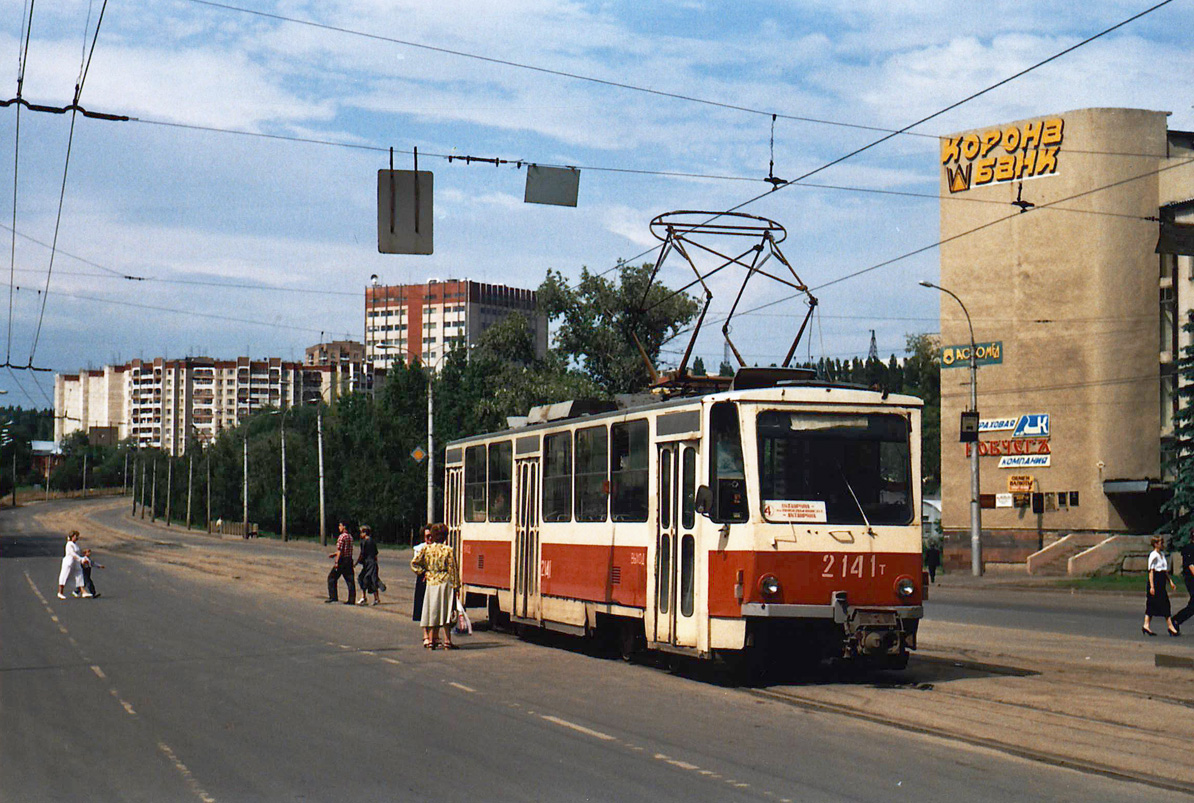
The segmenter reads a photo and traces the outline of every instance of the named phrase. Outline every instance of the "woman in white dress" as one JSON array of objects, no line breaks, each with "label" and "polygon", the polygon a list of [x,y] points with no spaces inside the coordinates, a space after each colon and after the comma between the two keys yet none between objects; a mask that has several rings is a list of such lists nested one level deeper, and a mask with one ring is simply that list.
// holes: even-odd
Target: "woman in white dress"
[{"label": "woman in white dress", "polygon": [[65,587],[69,579],[73,579],[75,588],[71,595],[78,597],[91,597],[92,595],[85,590],[82,569],[82,554],[78,545],[79,531],[71,531],[68,536],[65,547],[65,552],[61,565],[57,595],[59,599],[65,599]]}]

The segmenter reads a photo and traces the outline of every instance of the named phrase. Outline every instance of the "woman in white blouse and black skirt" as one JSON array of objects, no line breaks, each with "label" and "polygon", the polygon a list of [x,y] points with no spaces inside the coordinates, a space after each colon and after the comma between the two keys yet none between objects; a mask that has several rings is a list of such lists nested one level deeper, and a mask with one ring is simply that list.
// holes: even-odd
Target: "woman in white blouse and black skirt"
[{"label": "woman in white blouse and black skirt", "polygon": [[1160,535],[1150,539],[1153,549],[1148,558],[1148,582],[1145,617],[1142,632],[1149,637],[1157,635],[1151,628],[1152,617],[1156,616],[1165,618],[1170,637],[1180,635],[1171,620],[1171,607],[1168,595],[1169,587],[1177,589],[1170,576],[1167,556],[1162,551],[1164,540]]}]

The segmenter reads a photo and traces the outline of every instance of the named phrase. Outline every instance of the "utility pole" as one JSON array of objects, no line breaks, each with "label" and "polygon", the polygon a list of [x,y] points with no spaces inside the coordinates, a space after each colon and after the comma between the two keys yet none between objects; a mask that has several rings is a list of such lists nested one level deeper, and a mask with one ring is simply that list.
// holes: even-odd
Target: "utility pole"
[{"label": "utility pole", "polygon": [[280,430],[281,442],[281,536],[284,543],[288,540],[287,533],[287,498],[286,475],[286,449],[285,426],[285,413],[282,413]]},{"label": "utility pole", "polygon": [[128,493],[128,467],[129,457],[127,449],[124,456],[124,466],[122,478],[122,496]]},{"label": "utility pole", "polygon": [[428,404],[427,427],[428,451],[427,478],[426,521],[430,523],[435,522],[434,477],[435,465],[434,427],[433,423],[434,409],[433,393],[434,374],[431,370],[428,377]]},{"label": "utility pole", "polygon": [[325,516],[324,469],[323,437],[322,432],[322,399],[317,410],[318,474],[319,500],[319,518],[320,542],[322,546],[327,546],[327,534]]},{"label": "utility pole", "polygon": [[192,520],[192,500],[193,478],[193,451],[188,447],[188,469],[187,492],[186,523],[186,529],[190,531]]},{"label": "utility pole", "polygon": [[167,478],[167,496],[165,508],[165,519],[167,528],[171,525],[172,501],[172,478],[173,456],[167,456],[168,473]]},{"label": "utility pole", "polygon": [[14,509],[17,505],[17,457],[15,444],[14,443],[13,460],[13,482],[12,505]]},{"label": "utility pole", "polygon": [[243,537],[247,538],[249,533],[248,530],[248,453],[247,449],[248,433],[248,424],[246,421],[243,444],[243,481],[242,496],[243,518]]},{"label": "utility pole", "polygon": [[135,517],[137,505],[136,485],[137,463],[137,456],[134,456],[132,477],[133,481],[131,486],[132,506],[131,515]]},{"label": "utility pole", "polygon": [[157,462],[155,457],[153,463],[152,480],[150,500],[150,519],[151,523],[156,521],[156,488]]},{"label": "utility pole", "polygon": [[211,478],[210,452],[207,453],[206,468],[206,529],[209,534],[211,531],[211,492],[210,494]]},{"label": "utility pole", "polygon": [[85,500],[87,488],[86,484],[88,455],[86,450],[84,450],[83,458],[82,477],[82,496]]},{"label": "utility pole", "polygon": [[141,519],[145,519],[146,475],[146,459],[142,457],[141,476]]}]

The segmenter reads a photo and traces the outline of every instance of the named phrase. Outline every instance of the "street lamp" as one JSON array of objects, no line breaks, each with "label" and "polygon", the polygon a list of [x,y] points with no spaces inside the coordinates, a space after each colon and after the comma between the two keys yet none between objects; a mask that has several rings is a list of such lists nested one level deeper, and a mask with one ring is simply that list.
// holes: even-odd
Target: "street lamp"
[{"label": "street lamp", "polygon": [[[981,530],[980,485],[979,453],[976,427],[976,438],[970,449],[971,485],[970,515],[971,545],[971,568],[973,576],[981,576],[983,572],[982,561]],[[969,411],[976,420],[978,416],[977,397],[977,378],[976,345],[972,323],[966,306],[956,294],[945,288],[922,279],[918,284],[928,288],[936,289],[948,295],[960,304],[967,321],[970,340],[969,364],[970,372],[970,402]]]}]

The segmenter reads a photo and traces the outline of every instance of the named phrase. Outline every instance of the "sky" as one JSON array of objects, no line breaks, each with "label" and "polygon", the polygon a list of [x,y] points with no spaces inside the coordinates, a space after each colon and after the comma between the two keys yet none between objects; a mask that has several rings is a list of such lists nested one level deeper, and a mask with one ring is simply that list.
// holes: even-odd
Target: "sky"
[{"label": "sky", "polygon": [[[937,135],[1087,107],[1126,107],[1170,111],[1169,128],[1194,131],[1194,100],[1183,77],[1194,73],[1194,2],[1177,0],[1008,84],[809,178],[768,194],[767,175],[793,179],[885,136],[884,131],[905,127],[1148,8],[1154,2],[953,0],[568,2],[544,0],[227,0],[109,0],[95,37],[102,0],[40,0],[28,18],[28,1],[0,0],[0,99],[15,98],[24,34],[29,38],[22,94],[31,103],[66,106],[90,52],[80,106],[135,119],[116,122],[21,110],[0,107],[0,234],[11,302],[5,312],[5,362],[68,373],[138,358],[202,356],[301,359],[305,347],[334,338],[363,339],[365,289],[373,275],[390,284],[457,278],[535,288],[552,269],[569,279],[656,257],[650,220],[672,210],[721,211],[763,195],[740,211],[774,220],[788,232],[781,251],[820,302],[799,358],[866,356],[873,329],[881,357],[903,356],[907,335],[939,331],[939,298],[916,281],[937,279],[936,249],[842,280],[853,273],[936,243],[939,226]],[[378,254],[376,170],[388,168],[391,146],[396,169],[418,167],[434,172],[434,255]],[[776,283],[751,281],[733,325],[733,338],[748,363],[781,362],[805,312],[804,302]],[[577,208],[524,204],[525,163],[581,167]],[[709,321],[694,350],[712,368],[724,356],[720,326],[744,274],[719,273]],[[0,384],[8,403],[50,407],[54,373],[2,369]],[[668,259],[660,278],[674,288],[692,279],[687,265]],[[448,155],[506,159],[524,165],[447,162]],[[662,358],[676,362],[687,341],[669,343]]]}]

